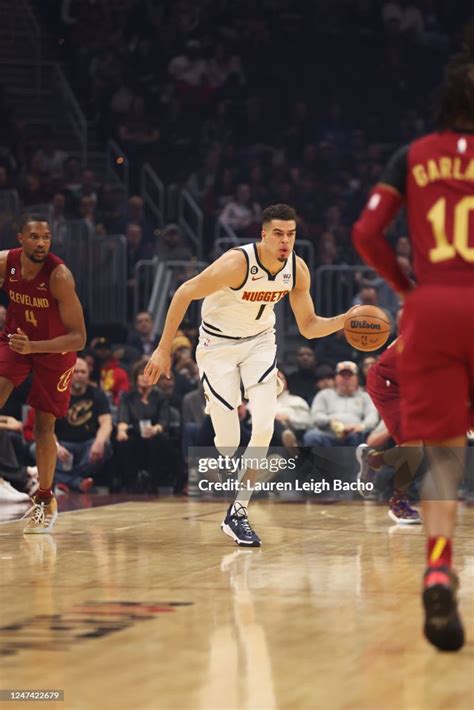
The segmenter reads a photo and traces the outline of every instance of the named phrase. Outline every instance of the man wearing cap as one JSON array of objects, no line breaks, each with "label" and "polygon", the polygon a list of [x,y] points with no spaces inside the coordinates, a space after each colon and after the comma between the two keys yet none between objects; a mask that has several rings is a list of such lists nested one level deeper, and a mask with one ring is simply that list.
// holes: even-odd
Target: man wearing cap
[{"label": "man wearing cap", "polygon": [[309,446],[357,446],[364,441],[367,435],[376,425],[378,421],[378,413],[368,394],[360,390],[357,364],[351,361],[343,361],[338,363],[336,367],[335,388],[321,390],[314,398],[311,409],[311,416],[314,427],[307,431],[304,437],[304,445]]}]

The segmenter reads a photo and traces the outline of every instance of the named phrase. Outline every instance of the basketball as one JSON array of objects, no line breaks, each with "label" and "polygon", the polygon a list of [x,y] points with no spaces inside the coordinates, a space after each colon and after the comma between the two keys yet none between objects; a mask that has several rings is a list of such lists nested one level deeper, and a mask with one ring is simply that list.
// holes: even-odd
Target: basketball
[{"label": "basketball", "polygon": [[391,328],[391,323],[388,315],[381,309],[375,306],[367,305],[361,305],[352,311],[350,317],[347,318],[344,324],[344,333],[347,340],[352,346],[358,350],[368,352],[376,350],[383,346],[386,342],[390,334]]}]

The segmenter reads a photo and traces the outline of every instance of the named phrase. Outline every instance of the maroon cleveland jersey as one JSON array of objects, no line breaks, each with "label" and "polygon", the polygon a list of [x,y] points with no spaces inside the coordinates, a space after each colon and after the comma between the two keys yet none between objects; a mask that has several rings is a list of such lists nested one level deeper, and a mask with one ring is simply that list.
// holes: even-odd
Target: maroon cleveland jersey
[{"label": "maroon cleveland jersey", "polygon": [[47,255],[40,270],[35,278],[31,280],[25,280],[22,276],[20,258],[22,248],[8,250],[8,254],[3,288],[9,296],[10,302],[8,306],[5,327],[1,337],[5,340],[9,334],[16,333],[18,327],[25,332],[32,341],[47,340],[66,334],[66,330],[61,319],[58,302],[53,296],[50,289],[50,275],[57,266],[64,263],[60,258],[51,253]]},{"label": "maroon cleveland jersey", "polygon": [[[470,426],[470,410],[474,397],[474,132],[454,129],[428,135],[395,152],[353,230],[354,243],[367,263],[377,269],[396,291],[405,295],[396,373],[400,383],[401,441],[420,440],[427,442],[437,442],[463,436]],[[384,233],[404,200],[406,205],[413,256],[413,267],[418,285],[414,288],[392,249],[384,237]]]},{"label": "maroon cleveland jersey", "polygon": [[405,198],[409,227],[409,232],[413,250],[413,269],[419,285],[435,285],[474,286],[474,134],[451,131],[442,131],[425,136],[398,151],[390,161],[380,182],[392,186]]}]

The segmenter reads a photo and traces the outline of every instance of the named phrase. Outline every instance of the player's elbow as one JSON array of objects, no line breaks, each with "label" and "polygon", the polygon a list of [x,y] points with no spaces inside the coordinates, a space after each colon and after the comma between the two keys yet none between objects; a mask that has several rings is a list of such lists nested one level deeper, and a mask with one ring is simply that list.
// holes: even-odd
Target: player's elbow
[{"label": "player's elbow", "polygon": [[77,347],[76,349],[78,352],[84,350],[85,346],[86,346],[87,338],[86,331],[81,329],[79,332],[75,333],[76,338],[77,342]]},{"label": "player's elbow", "polygon": [[354,247],[358,253],[367,264],[374,265],[374,252],[376,249],[376,243],[377,231],[363,219],[361,219],[353,226],[352,239]]},{"label": "player's elbow", "polygon": [[373,238],[374,235],[370,229],[368,229],[367,225],[363,226],[362,222],[360,219],[354,226],[352,232],[352,240],[355,247],[358,251],[362,248],[363,249],[368,245]]},{"label": "player's elbow", "polygon": [[189,304],[191,301],[200,299],[202,296],[199,292],[199,285],[193,281],[195,280],[193,278],[188,281],[183,283],[176,291],[175,296],[177,299],[181,299]]},{"label": "player's elbow", "polygon": [[299,321],[298,324],[298,328],[301,335],[305,338],[310,339],[314,337],[313,332],[313,330],[311,326],[311,321],[309,320],[305,320],[303,321]]}]

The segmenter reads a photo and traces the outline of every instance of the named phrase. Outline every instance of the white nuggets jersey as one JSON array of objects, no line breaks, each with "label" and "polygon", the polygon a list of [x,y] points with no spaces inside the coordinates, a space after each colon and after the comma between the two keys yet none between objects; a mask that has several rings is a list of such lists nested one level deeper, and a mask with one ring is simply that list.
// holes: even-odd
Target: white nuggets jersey
[{"label": "white nuggets jersey", "polygon": [[241,286],[237,288],[226,287],[205,298],[202,305],[202,330],[209,335],[234,339],[252,337],[273,328],[275,324],[274,305],[290,293],[295,284],[296,272],[296,259],[294,251],[284,264],[279,272],[273,275],[262,265],[259,259],[256,244],[249,244],[237,248],[245,254],[247,265],[246,276]]}]

